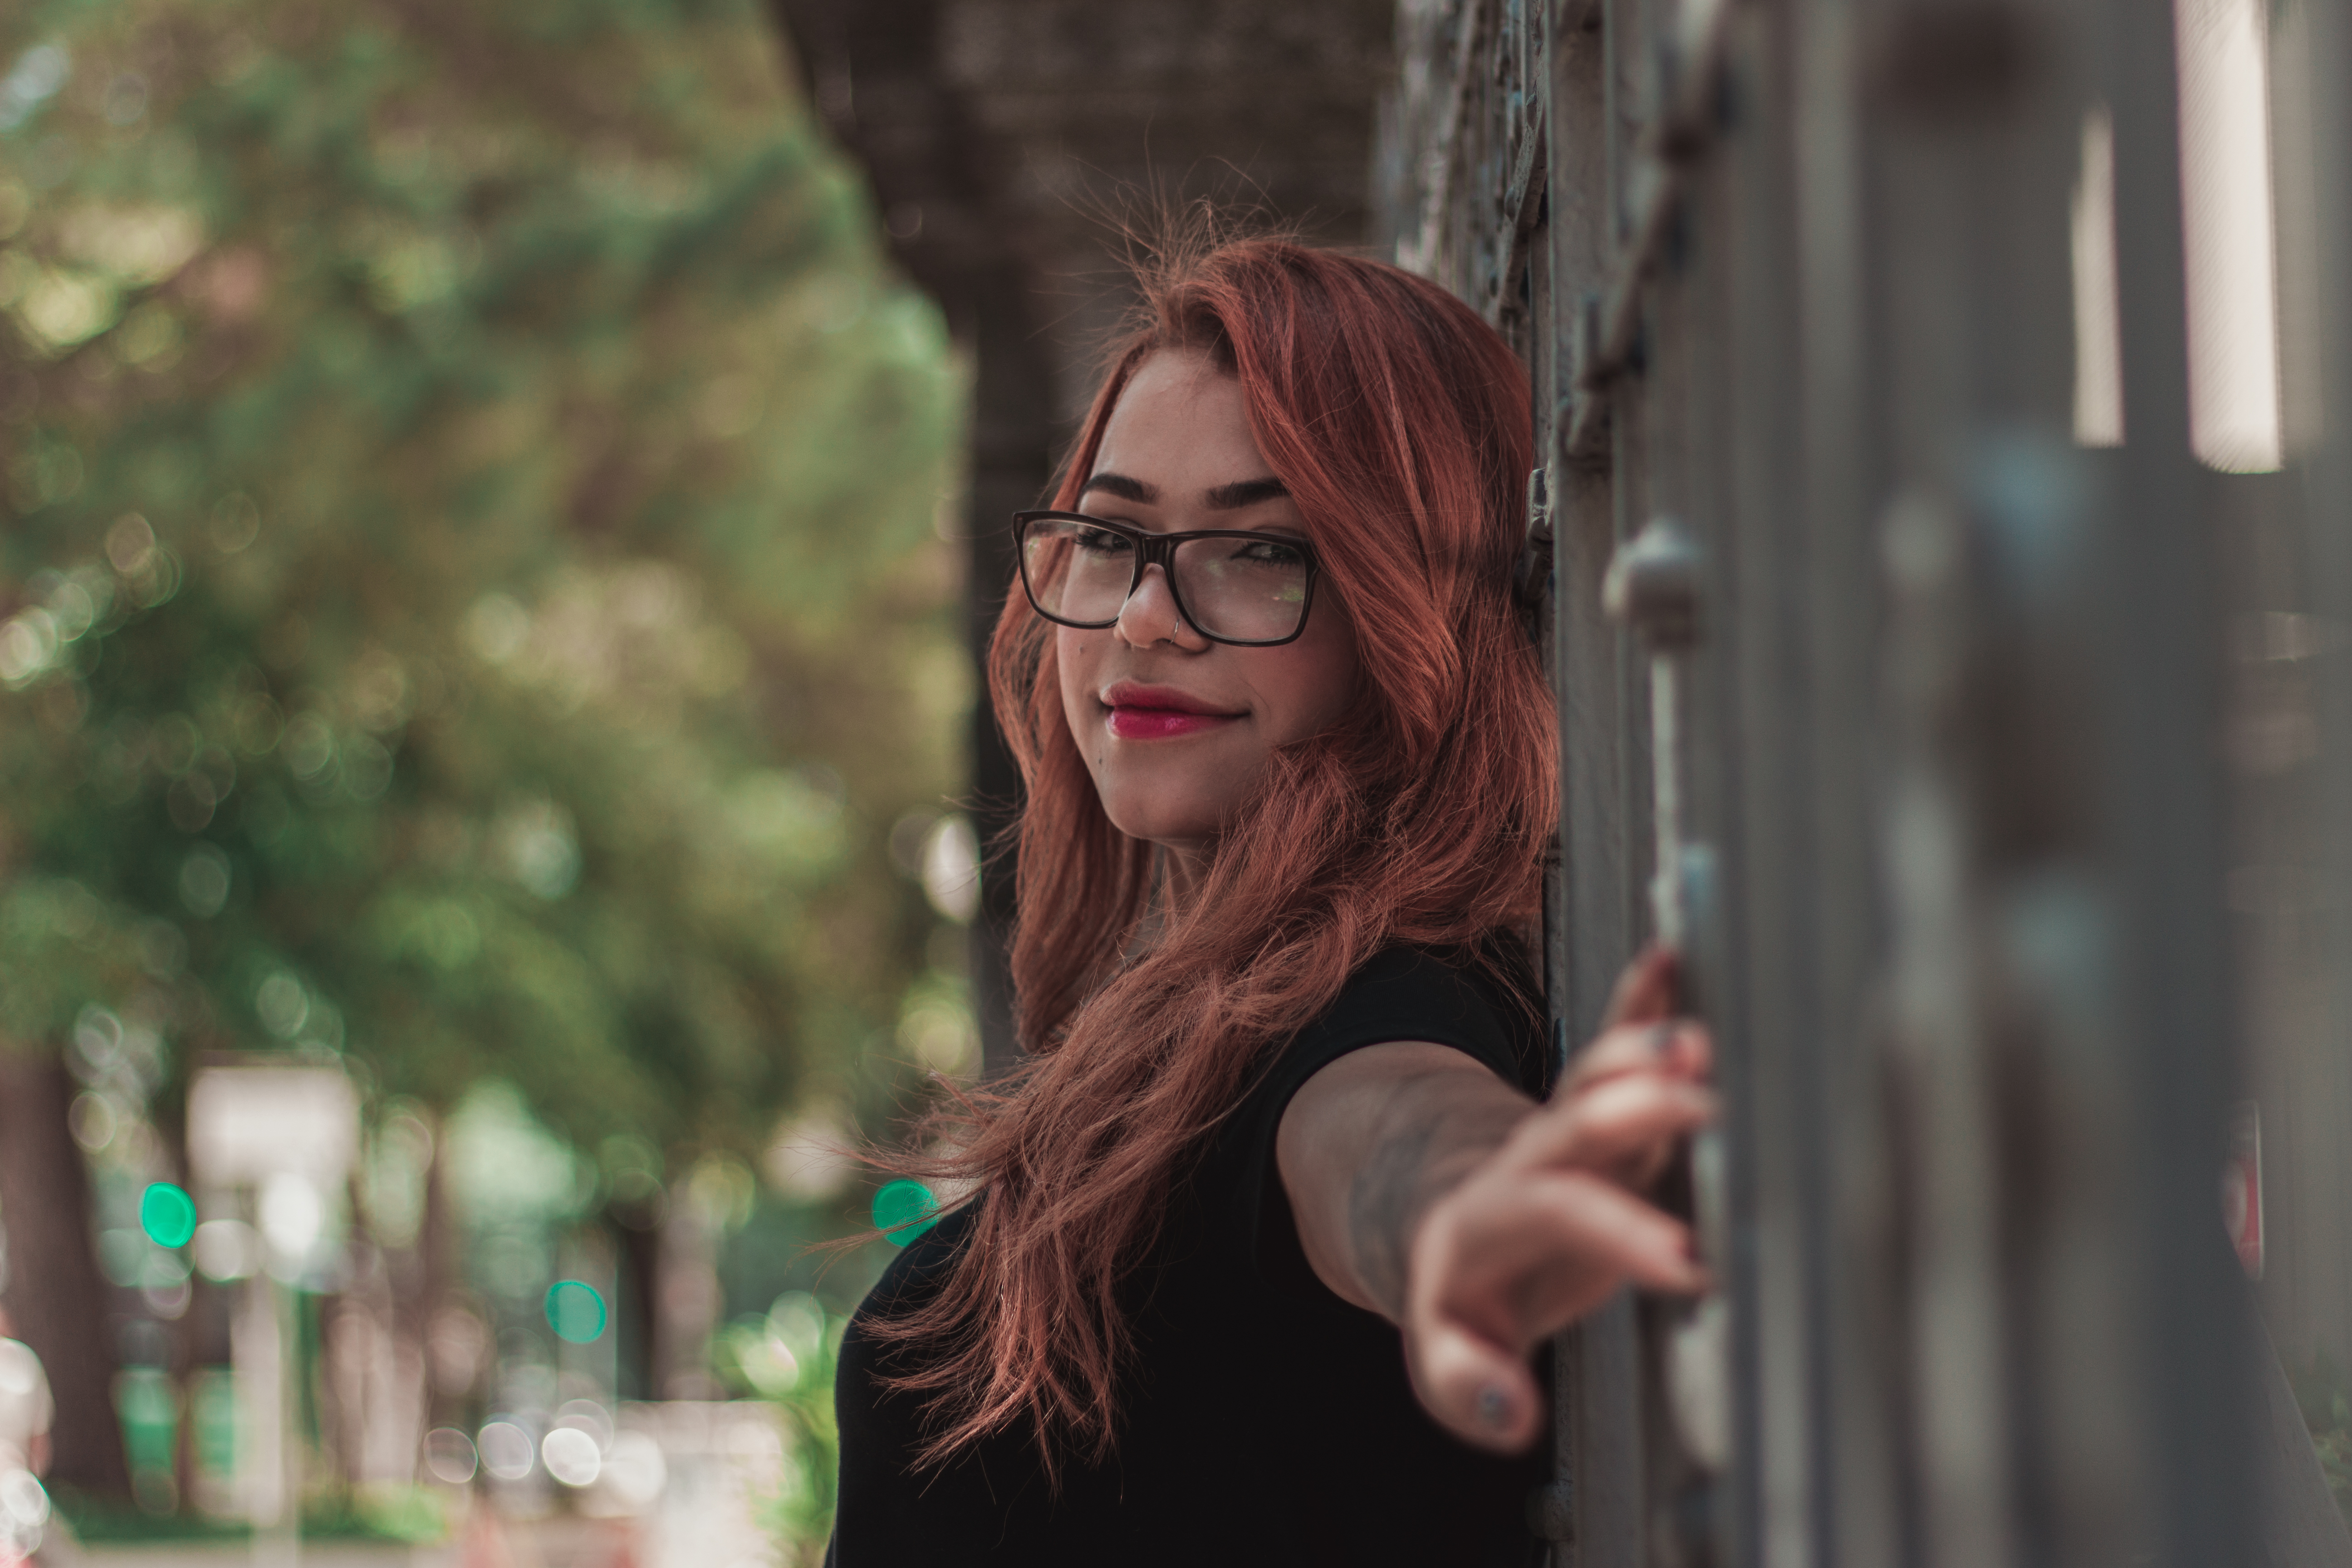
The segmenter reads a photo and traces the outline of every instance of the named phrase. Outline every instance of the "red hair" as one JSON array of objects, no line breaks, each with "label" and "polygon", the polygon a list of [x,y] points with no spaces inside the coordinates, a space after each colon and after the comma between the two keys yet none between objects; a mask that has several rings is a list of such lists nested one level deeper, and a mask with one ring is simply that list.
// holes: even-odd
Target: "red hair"
[{"label": "red hair", "polygon": [[1053,503],[1075,508],[1114,405],[1140,362],[1163,349],[1202,352],[1240,382],[1258,447],[1293,497],[1334,592],[1360,627],[1360,696],[1335,730],[1278,752],[1253,802],[1223,834],[1190,907],[1164,910],[1155,942],[1132,953],[1153,888],[1153,847],[1111,826],[1066,722],[1058,693],[1053,627],[1012,592],[989,650],[990,693],[1024,778],[1012,964],[1024,1063],[1004,1081],[964,1098],[939,1124],[950,1152],[917,1163],[924,1173],[980,1184],[968,1237],[936,1296],[919,1310],[873,1324],[877,1337],[925,1347],[887,1382],[929,1400],[929,1463],[1016,1421],[1033,1426],[1050,1472],[1057,1440],[1098,1459],[1114,1445],[1116,1375],[1131,1342],[1118,1289],[1155,1237],[1165,1200],[1276,1045],[1324,1012],[1355,968],[1390,942],[1455,946],[1530,921],[1538,908],[1541,858],[1557,815],[1553,709],[1509,594],[1531,438],[1527,379],[1508,346],[1467,307],[1435,285],[1391,266],[1265,238],[1231,241],[1144,277],[1146,321],[1115,353]]}]

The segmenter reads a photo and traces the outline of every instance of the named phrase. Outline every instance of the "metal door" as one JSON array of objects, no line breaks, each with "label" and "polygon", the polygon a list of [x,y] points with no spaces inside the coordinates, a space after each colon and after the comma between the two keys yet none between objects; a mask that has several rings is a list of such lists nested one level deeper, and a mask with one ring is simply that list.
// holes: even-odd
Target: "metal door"
[{"label": "metal door", "polygon": [[[2337,651],[2352,621],[2351,488],[2341,430],[2352,395],[2345,83],[2352,37],[2337,0],[1405,0],[1381,176],[1398,257],[1476,303],[1523,353],[1539,416],[1526,567],[1559,697],[1565,794],[1548,921],[1549,983],[1563,1048],[1591,1035],[1617,968],[1657,931],[1677,934],[1717,1047],[1727,1116],[1692,1163],[1693,1204],[1721,1293],[1708,1304],[1622,1300],[1563,1338],[1559,1361],[1559,1480],[1530,1505],[1563,1564],[2341,1563],[2352,1552],[2281,1368],[2352,1331],[2352,1250],[2344,1246],[2352,1092],[2341,1002],[2352,696]],[[2273,477],[2230,475],[2192,404],[2190,300],[2207,229],[2182,205],[2215,144],[2206,85],[2224,23],[2266,41],[2275,184],[2289,450]],[[2261,1286],[2275,1354],[2217,1213],[2217,1175],[2242,1154],[2249,1084],[2278,1150],[2270,1187],[2294,1233],[2298,1284]],[[2225,744],[2276,663],[2298,663],[2309,753],[2251,784]]]}]

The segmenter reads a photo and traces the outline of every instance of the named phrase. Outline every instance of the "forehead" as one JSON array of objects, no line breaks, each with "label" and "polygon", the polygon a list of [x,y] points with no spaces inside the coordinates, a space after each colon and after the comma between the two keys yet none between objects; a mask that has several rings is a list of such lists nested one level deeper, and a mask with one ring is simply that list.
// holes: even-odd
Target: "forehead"
[{"label": "forehead", "polygon": [[1240,381],[1217,370],[1203,353],[1163,349],[1142,361],[1121,391],[1102,436],[1094,468],[1130,475],[1164,490],[1206,489],[1235,480],[1268,477],[1271,473],[1251,429]]}]

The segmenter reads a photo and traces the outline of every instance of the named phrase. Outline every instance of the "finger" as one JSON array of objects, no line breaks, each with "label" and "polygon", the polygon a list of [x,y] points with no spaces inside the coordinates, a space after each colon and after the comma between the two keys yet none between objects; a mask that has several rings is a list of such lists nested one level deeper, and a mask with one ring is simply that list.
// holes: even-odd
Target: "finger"
[{"label": "finger", "polygon": [[1628,1074],[1598,1084],[1569,1100],[1547,1106],[1519,1122],[1497,1157],[1511,1167],[1549,1166],[1597,1170],[1611,1168],[1673,1143],[1714,1121],[1720,1104],[1712,1091],[1687,1081],[1654,1073]]},{"label": "finger", "polygon": [[1585,1047],[1571,1061],[1556,1096],[1577,1092],[1591,1084],[1628,1072],[1664,1070],[1692,1079],[1704,1079],[1712,1070],[1711,1036],[1704,1024],[1689,1018],[1671,1018],[1614,1026]]},{"label": "finger", "polygon": [[[1586,1173],[1551,1173],[1524,1186],[1526,1211],[1508,1241],[1486,1243],[1486,1257],[1456,1276],[1474,1294],[1485,1279],[1499,1271],[1514,1279],[1517,1343],[1523,1349],[1564,1327],[1603,1300],[1624,1279],[1660,1292],[1690,1293],[1707,1289],[1707,1272],[1693,1255],[1694,1238],[1689,1226],[1623,1189]],[[1465,1296],[1462,1305],[1473,1311],[1472,1297]]]},{"label": "finger", "polygon": [[1688,1227],[1607,1184],[1586,1176],[1564,1175],[1509,1190],[1516,1202],[1483,1206],[1484,1224],[1454,1224],[1451,1235],[1417,1252],[1408,1345],[1416,1391],[1434,1417],[1468,1441],[1503,1451],[1517,1451],[1530,1442],[1540,1421],[1541,1401],[1525,1364],[1528,1347],[1604,1301],[1628,1279],[1651,1288],[1681,1292],[1706,1289],[1706,1273],[1691,1258]]},{"label": "finger", "polygon": [[1421,1337],[1421,1351],[1412,1364],[1415,1391],[1431,1415],[1462,1440],[1496,1452],[1514,1453],[1525,1450],[1541,1432],[1544,1403],[1524,1356],[1514,1353],[1453,1323],[1441,1321]]},{"label": "finger", "polygon": [[1668,1016],[1678,1011],[1679,956],[1673,949],[1654,943],[1638,954],[1620,975],[1601,1025],[1604,1030],[1620,1024],[1643,1022]]},{"label": "finger", "polygon": [[1466,1187],[1432,1214],[1413,1248],[1406,1320],[1416,1334],[1445,1321],[1516,1356],[1601,1303],[1628,1279],[1658,1290],[1683,1292],[1705,1289],[1706,1275],[1693,1257],[1690,1227],[1605,1180],[1584,1173],[1545,1173],[1471,1194]]}]

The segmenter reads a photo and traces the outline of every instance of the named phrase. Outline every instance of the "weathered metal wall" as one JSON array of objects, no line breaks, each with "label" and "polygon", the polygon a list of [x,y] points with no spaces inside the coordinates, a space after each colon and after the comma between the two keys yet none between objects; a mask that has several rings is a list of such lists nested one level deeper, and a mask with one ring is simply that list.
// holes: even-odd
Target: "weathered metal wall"
[{"label": "weathered metal wall", "polygon": [[[2352,1550],[2214,1213],[2233,1106],[2252,1081],[2270,1110],[2273,1188],[2288,1227],[2264,1301],[2292,1365],[2351,1331],[2344,1236],[2352,1105],[2341,986],[2347,831],[2344,660],[2251,674],[2226,651],[2269,628],[2289,663],[2338,647],[2352,607],[2344,450],[2346,216],[2343,7],[2305,0],[2270,8],[2273,40],[2298,39],[2275,98],[2279,177],[2312,193],[2280,226],[2304,451],[2280,478],[2220,477],[2191,458],[2178,70],[2169,8],[2108,0],[1404,0],[1380,170],[1394,253],[1478,304],[1526,355],[1540,414],[1528,529],[1562,720],[1564,817],[1550,913],[1549,980],[1564,1041],[1590,1036],[1618,964],[1654,932],[1678,933],[1719,1049],[1727,1117],[1694,1159],[1695,1208],[1722,1294],[1698,1309],[1626,1300],[1562,1341],[1559,1479],[1537,1508],[1565,1563],[2347,1563]],[[2252,788],[2217,744],[2284,682],[2315,734],[2305,773]],[[2084,397],[2119,396],[2127,440],[2084,424]],[[2118,392],[2084,391],[2111,319]]]}]

